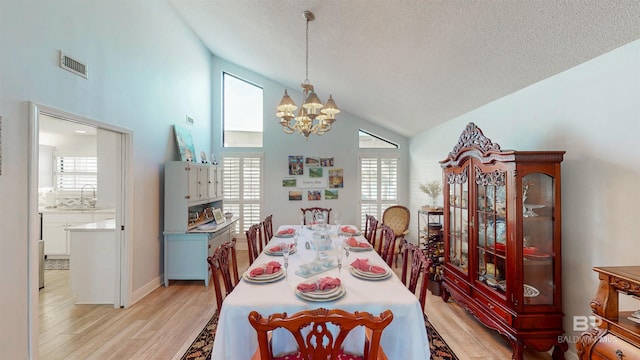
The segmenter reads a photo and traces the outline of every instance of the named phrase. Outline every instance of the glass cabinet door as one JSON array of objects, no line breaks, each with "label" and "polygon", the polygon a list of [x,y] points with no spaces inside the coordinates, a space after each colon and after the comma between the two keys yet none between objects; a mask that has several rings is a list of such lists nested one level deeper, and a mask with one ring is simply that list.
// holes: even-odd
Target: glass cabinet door
[{"label": "glass cabinet door", "polygon": [[553,208],[555,199],[554,188],[554,178],[544,173],[530,173],[522,178],[522,199],[523,206],[522,210],[523,228],[523,292],[525,305],[544,305],[553,304],[555,287],[554,278],[554,264],[555,260],[554,253],[554,225]]},{"label": "glass cabinet door", "polygon": [[465,167],[461,173],[451,173],[447,174],[447,179],[449,190],[449,225],[449,262],[457,267],[461,271],[466,274],[468,271],[468,246],[469,242],[468,225],[468,183],[468,167]]},{"label": "glass cabinet door", "polygon": [[499,171],[483,172],[480,168],[476,168],[475,184],[477,224],[476,229],[477,233],[478,279],[489,287],[504,295],[507,288],[506,282],[507,276],[506,248],[507,240],[506,217],[507,204],[506,191],[506,171]]}]

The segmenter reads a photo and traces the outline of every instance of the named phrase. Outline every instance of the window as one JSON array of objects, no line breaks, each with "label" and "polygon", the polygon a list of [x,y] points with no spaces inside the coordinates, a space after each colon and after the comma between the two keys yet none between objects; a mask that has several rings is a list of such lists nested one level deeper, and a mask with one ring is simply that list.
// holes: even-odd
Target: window
[{"label": "window", "polygon": [[361,228],[364,228],[366,214],[372,215],[381,220],[383,212],[389,207],[397,204],[398,198],[398,157],[394,155],[368,155],[360,155],[359,164],[360,186],[360,208]]},{"label": "window", "polygon": [[359,148],[392,148],[397,149],[398,145],[381,137],[360,129],[359,132]]},{"label": "window", "polygon": [[54,186],[57,192],[80,192],[83,186],[88,185],[93,186],[92,191],[97,188],[97,157],[84,157],[62,156],[55,156],[55,163]]},{"label": "window", "polygon": [[236,233],[243,237],[245,231],[252,225],[258,223],[262,220],[261,216],[262,190],[263,158],[263,154],[223,154],[222,159],[223,171],[224,211],[233,213],[239,215],[239,220],[236,226]]},{"label": "window", "polygon": [[223,73],[223,141],[224,147],[263,147],[263,89],[255,85],[227,73]]}]

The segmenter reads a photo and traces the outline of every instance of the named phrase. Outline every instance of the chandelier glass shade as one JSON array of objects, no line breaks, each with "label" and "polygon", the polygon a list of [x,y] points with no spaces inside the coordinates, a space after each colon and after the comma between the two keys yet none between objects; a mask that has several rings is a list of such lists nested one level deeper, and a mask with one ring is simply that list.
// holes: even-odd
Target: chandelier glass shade
[{"label": "chandelier glass shade", "polygon": [[281,103],[277,106],[277,115],[285,133],[289,134],[300,133],[308,140],[309,135],[313,134],[318,135],[322,135],[331,130],[332,125],[336,119],[335,117],[340,111],[331,95],[324,105],[314,90],[314,86],[308,81],[308,74],[309,22],[315,20],[314,14],[307,10],[303,14],[306,21],[306,76],[304,81],[301,85],[303,96],[302,105],[299,110],[295,103],[288,94],[286,88]]}]

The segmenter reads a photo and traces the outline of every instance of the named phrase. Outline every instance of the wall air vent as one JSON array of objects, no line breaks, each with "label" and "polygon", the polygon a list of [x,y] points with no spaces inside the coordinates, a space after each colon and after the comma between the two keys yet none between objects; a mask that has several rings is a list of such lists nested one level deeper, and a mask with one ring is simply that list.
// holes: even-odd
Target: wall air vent
[{"label": "wall air vent", "polygon": [[87,65],[81,62],[66,55],[60,50],[60,67],[84,78],[88,78],[88,70]]}]

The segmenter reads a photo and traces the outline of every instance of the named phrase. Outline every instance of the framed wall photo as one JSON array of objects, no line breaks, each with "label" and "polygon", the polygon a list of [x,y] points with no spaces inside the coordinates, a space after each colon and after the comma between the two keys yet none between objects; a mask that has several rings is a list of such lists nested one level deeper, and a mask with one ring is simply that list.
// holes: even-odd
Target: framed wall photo
[{"label": "framed wall photo", "polygon": [[221,209],[217,208],[213,210],[213,214],[216,224],[221,224],[225,222],[226,220],[222,213]]}]

